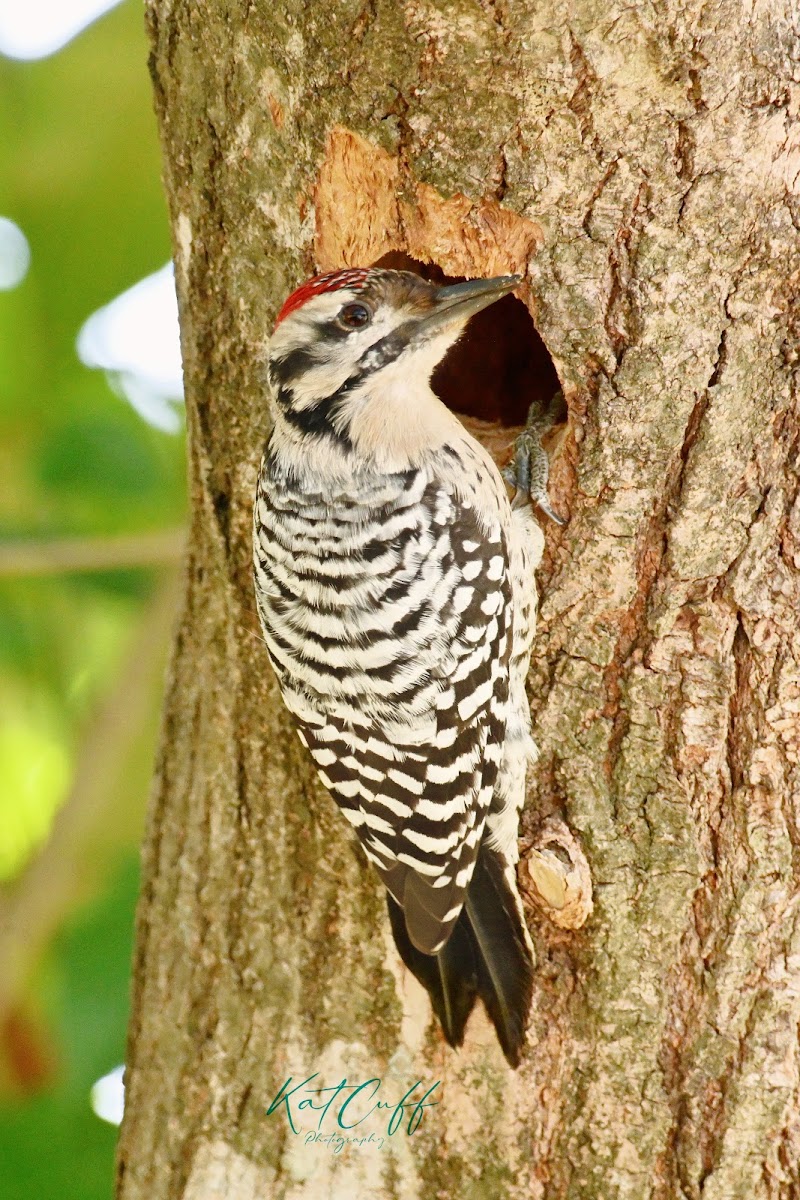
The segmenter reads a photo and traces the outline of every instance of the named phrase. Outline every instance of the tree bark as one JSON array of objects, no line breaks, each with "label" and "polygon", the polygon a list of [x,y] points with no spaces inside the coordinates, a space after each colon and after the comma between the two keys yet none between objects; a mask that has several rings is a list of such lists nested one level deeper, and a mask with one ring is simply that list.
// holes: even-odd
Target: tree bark
[{"label": "tree bark", "polygon": [[[305,5],[297,0],[148,0],[151,59],[174,238],[185,366],[192,516],[185,593],[168,682],[162,740],[145,845],[118,1195],[123,1200],[351,1196],[579,1200],[787,1200],[800,1197],[800,920],[800,633],[797,362],[800,201],[800,39],[781,0],[666,0],[656,7],[587,0],[355,0]],[[581,930],[559,928],[542,910],[530,914],[538,961],[530,1050],[519,1072],[508,1071],[480,1014],[459,1054],[443,1046],[420,989],[401,969],[389,938],[381,888],[315,774],[282,707],[257,628],[251,582],[251,501],[268,419],[263,370],[264,346],[281,299],[313,270],[372,262],[398,251],[453,276],[522,270],[525,298],[566,394],[570,417],[553,462],[551,500],[570,519],[562,531],[549,522],[530,690],[539,758],[523,825],[530,840],[549,818],[569,829],[590,863],[595,912]],[[418,1130],[338,1154],[293,1134],[283,1111],[265,1111],[284,1081],[317,1073],[319,1085],[381,1077],[387,1098],[417,1080],[442,1083]]]}]

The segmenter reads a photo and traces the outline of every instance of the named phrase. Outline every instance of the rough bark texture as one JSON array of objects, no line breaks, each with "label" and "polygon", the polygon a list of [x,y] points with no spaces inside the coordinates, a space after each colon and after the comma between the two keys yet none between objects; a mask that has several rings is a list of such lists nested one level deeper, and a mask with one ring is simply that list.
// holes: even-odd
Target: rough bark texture
[{"label": "rough bark texture", "polygon": [[[782,0],[667,0],[657,6],[558,0],[149,0],[152,64],[174,233],[186,376],[193,520],[187,572],[144,857],[125,1124],[120,1143],[120,1200],[317,1197],[782,1200],[800,1197],[800,911],[800,637],[797,371],[800,43]],[[550,816],[566,821],[592,866],[595,913],[578,933],[531,915],[539,966],[529,1055],[518,1074],[506,1070],[485,1021],[475,1018],[464,1052],[452,1054],[427,1022],[427,1004],[390,949],[381,891],[290,728],[258,636],[250,580],[251,499],[268,416],[259,360],[281,298],[312,269],[373,260],[393,249],[457,275],[521,268],[530,309],[562,381],[571,416],[553,467],[552,501],[571,520],[561,532],[549,523],[531,693],[541,757],[524,820],[529,835]],[[380,1076],[394,1093],[403,1081],[442,1079],[441,1101],[413,1136],[339,1155],[305,1143],[265,1109],[284,1079],[317,1071],[326,1083]]]}]

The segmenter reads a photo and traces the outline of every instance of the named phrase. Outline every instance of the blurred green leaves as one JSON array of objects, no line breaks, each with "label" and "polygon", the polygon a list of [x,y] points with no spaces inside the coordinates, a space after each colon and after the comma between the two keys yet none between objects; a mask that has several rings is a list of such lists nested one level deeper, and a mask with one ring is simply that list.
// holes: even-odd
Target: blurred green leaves
[{"label": "blurred green leaves", "polygon": [[70,774],[70,754],[53,723],[45,715],[23,710],[21,705],[18,713],[11,711],[0,726],[0,762],[2,766],[3,788],[0,798],[0,827],[4,830],[0,842],[0,880],[7,880],[16,874],[33,849],[43,842],[49,830],[56,810],[66,793]]},{"label": "blurred green leaves", "polygon": [[[170,251],[140,3],[126,0],[51,58],[31,63],[0,59],[0,215],[17,224],[30,244],[31,265],[20,285],[0,294],[0,547],[8,562],[46,541],[67,545],[66,560],[55,569],[0,571],[0,1151],[3,1198],[86,1200],[110,1196],[115,1130],[95,1117],[88,1104],[91,1084],[120,1061],[124,1049],[137,853],[155,739],[160,672],[176,599],[164,572],[185,513],[184,438],[152,429],[109,385],[103,372],[85,368],[76,355],[77,334],[90,314],[163,265]],[[91,553],[70,555],[72,546],[100,546],[103,570],[86,570]],[[167,531],[166,551],[158,549],[159,531]]]},{"label": "blurred green leaves", "polygon": [[45,1040],[40,1052],[52,1058],[53,1071],[47,1087],[20,1097],[17,1103],[0,1111],[0,1154],[3,1200],[106,1200],[112,1195],[113,1159],[117,1130],[94,1115],[88,1098],[94,1081],[123,1059],[127,1012],[131,919],[138,882],[137,858],[131,853],[117,867],[113,881],[100,899],[64,927],[51,954],[45,977],[40,982],[39,1009],[28,1015],[28,1036]]},{"label": "blurred green leaves", "polygon": [[[138,526],[149,517],[152,524],[160,510],[153,511],[153,505],[164,498],[160,495],[160,465],[143,423],[131,414],[129,420],[121,421],[109,413],[87,415],[71,413],[56,427],[51,429],[40,446],[39,479],[44,490],[57,492],[61,498],[64,517],[69,513],[72,525],[84,528],[98,522],[103,513],[112,529],[133,525]],[[120,520],[120,508],[125,516]]]},{"label": "blurred green leaves", "polygon": [[[0,145],[4,147],[0,187],[0,212],[18,223],[31,244],[33,263],[20,287],[0,294],[0,534],[5,544],[68,535],[103,535],[174,527],[183,521],[185,487],[182,440],[149,428],[98,372],[81,365],[74,349],[78,331],[91,312],[161,265],[169,255],[168,229],[160,182],[159,153],[150,97],[141,9],[136,3],[123,3],[52,58],[31,64],[0,59]],[[106,571],[0,584],[0,718],[11,732],[0,743],[0,778],[5,781],[1,813],[15,809],[17,830],[26,823],[41,832],[42,813],[52,810],[53,795],[66,792],[53,763],[77,752],[88,705],[106,689],[127,630],[136,620],[150,586],[146,573]],[[0,864],[9,864],[10,825],[0,820]],[[18,764],[33,753],[26,773]]]}]

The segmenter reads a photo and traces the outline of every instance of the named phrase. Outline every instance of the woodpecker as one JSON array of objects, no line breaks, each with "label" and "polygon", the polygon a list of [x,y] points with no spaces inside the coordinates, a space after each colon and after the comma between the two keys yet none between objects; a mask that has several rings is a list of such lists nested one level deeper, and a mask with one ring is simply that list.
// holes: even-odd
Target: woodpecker
[{"label": "woodpecker", "polygon": [[347,269],[315,277],[298,288],[282,305],[268,349],[273,424],[260,468],[254,511],[255,592],[265,643],[283,696],[322,781],[358,834],[362,847],[386,888],[391,928],[401,959],[428,990],[447,1042],[458,1048],[477,998],[483,1001],[509,1064],[519,1064],[532,997],[533,952],[516,883],[518,818],[524,796],[526,764],[535,757],[525,685],[536,613],[534,571],[542,554],[543,536],[526,493],[532,477],[547,512],[541,446],[523,438],[518,448],[522,480],[512,507],[505,484],[491,457],[432,392],[430,375],[474,314],[516,288],[518,275],[439,286],[403,270]]}]

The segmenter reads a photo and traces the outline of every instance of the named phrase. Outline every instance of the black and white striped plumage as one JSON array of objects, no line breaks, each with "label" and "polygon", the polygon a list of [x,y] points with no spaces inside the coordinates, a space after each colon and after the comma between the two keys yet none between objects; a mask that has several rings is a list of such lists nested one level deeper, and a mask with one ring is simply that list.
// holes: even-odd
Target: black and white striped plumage
[{"label": "black and white striped plumage", "polygon": [[262,461],[254,514],[256,596],[265,640],[284,698],[323,781],[351,823],[387,888],[392,929],[403,961],[427,987],[449,1042],[459,1045],[476,996],[483,998],[509,1062],[517,1064],[530,1002],[532,955],[515,881],[517,827],[527,761],[533,749],[524,685],[535,616],[534,569],[541,553],[542,536],[527,504],[512,510],[496,465],[429,389],[430,374],[473,313],[515,286],[513,278],[439,288],[408,273],[373,269],[338,273],[311,281],[286,301],[269,349],[275,423]]}]

